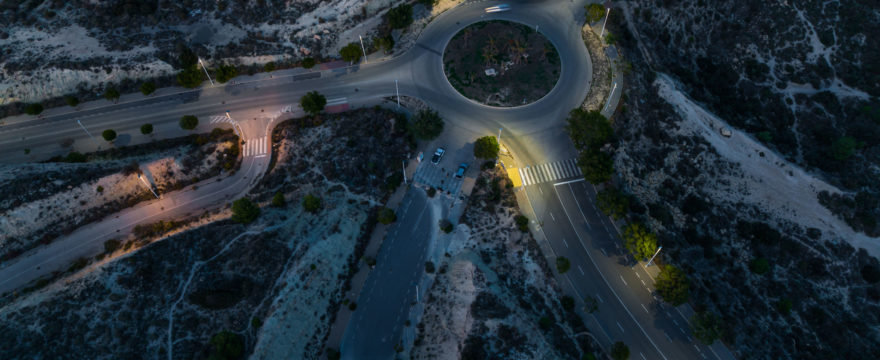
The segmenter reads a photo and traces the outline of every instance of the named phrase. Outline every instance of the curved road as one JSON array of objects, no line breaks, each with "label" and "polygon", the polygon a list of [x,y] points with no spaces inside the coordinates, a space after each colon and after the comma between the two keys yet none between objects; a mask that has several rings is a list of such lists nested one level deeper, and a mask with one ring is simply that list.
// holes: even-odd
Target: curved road
[{"label": "curved road", "polygon": [[[144,123],[154,123],[157,139],[183,135],[177,124],[181,114],[192,114],[202,119],[198,131],[206,131],[215,126],[231,126],[224,113],[228,110],[250,147],[243,159],[241,171],[230,177],[205,181],[195,190],[186,190],[163,195],[162,199],[138,205],[99,222],[84,227],[65,237],[0,266],[0,295],[54,270],[66,268],[73,259],[99,252],[104,241],[119,233],[127,233],[135,224],[182,217],[218,207],[247,192],[267,167],[268,141],[261,142],[277,118],[287,111],[297,113],[298,99],[308,91],[316,90],[325,95],[332,104],[369,105],[395,93],[395,79],[399,82],[400,93],[420,98],[441,113],[449,126],[476,136],[496,133],[499,128],[505,129],[504,144],[514,155],[518,167],[574,158],[576,153],[562,127],[568,111],[580,105],[586,95],[591,78],[591,64],[581,38],[584,0],[511,2],[511,11],[486,15],[484,8],[502,3],[498,1],[469,2],[441,14],[424,29],[416,45],[404,54],[384,62],[310,72],[301,69],[277,72],[271,76],[241,77],[235,79],[236,83],[196,90],[163,89],[164,94],[145,99],[137,95],[125,95],[121,104],[101,106],[102,101],[83,105],[82,110],[50,109],[43,118],[23,117],[7,118],[0,128],[0,162],[15,163],[65,154],[70,150],[59,145],[65,138],[78,151],[92,151],[105,146],[102,140],[92,140],[77,121],[94,136],[111,127],[121,134],[119,142],[130,145],[150,141],[137,130]],[[489,19],[505,19],[535,26],[557,46],[562,64],[560,80],[548,95],[535,103],[515,108],[492,108],[474,103],[457,93],[443,75],[441,54],[447,42],[460,29],[471,23]],[[622,340],[629,345],[634,355],[654,359],[690,359],[715,358],[705,347],[679,339],[667,341],[658,337],[684,319],[662,318],[659,309],[653,317],[633,316],[642,309],[634,293],[640,290],[617,286],[601,279],[610,277],[622,267],[607,261],[592,261],[602,256],[596,246],[586,246],[592,236],[581,223],[573,220],[543,227],[544,234],[555,252],[561,240],[588,237],[581,253],[566,253],[578,266],[596,269],[575,280],[566,275],[578,295],[591,292],[615,294],[606,298],[611,304],[600,304],[601,319],[587,322],[605,347],[612,341]],[[525,188],[540,218],[556,209],[558,221],[573,205],[554,186],[536,184]],[[581,205],[593,202],[586,189],[570,191],[572,199],[580,199]],[[394,355],[361,353],[352,348],[362,358],[387,358]]]}]

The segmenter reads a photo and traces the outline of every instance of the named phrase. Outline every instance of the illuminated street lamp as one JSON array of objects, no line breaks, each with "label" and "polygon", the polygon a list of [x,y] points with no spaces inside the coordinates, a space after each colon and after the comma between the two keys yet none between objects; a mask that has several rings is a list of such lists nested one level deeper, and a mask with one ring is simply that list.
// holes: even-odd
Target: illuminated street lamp
[{"label": "illuminated street lamp", "polygon": [[368,63],[367,56],[364,45],[363,40],[361,35],[359,35],[360,42],[361,44],[364,57],[364,63]]},{"label": "illuminated street lamp", "polygon": [[211,79],[209,74],[208,74],[207,70],[202,61],[199,57],[198,60],[199,63],[202,67],[213,87],[214,85],[213,80]]},{"label": "illuminated street lamp", "polygon": [[139,172],[138,177],[153,194],[158,200],[159,198],[159,197],[155,191],[153,189],[145,180]]},{"label": "illuminated street lamp", "polygon": [[662,247],[663,246],[658,246],[658,248],[654,255],[651,258],[647,263],[646,266],[651,266],[654,259],[659,253],[661,251]]},{"label": "illuminated street lamp", "polygon": [[603,23],[602,29],[600,33],[600,40],[604,34],[605,26],[606,26],[608,17],[610,13],[611,8],[609,7],[608,6],[606,13],[605,21]]}]

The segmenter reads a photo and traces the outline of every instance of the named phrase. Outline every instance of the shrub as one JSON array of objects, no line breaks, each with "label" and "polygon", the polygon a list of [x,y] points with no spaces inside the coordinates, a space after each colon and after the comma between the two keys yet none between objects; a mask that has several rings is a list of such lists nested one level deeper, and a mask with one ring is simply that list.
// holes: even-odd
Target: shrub
[{"label": "shrub", "polygon": [[413,21],[413,17],[412,6],[409,4],[403,4],[393,8],[388,11],[386,15],[388,20],[389,25],[394,29],[400,29],[405,28],[410,25]]},{"label": "shrub", "polygon": [[111,239],[104,242],[104,253],[106,254],[110,254],[117,250],[118,249],[120,244],[121,244],[119,240],[115,239]]},{"label": "shrub", "polygon": [[132,232],[138,239],[144,239],[162,235],[184,224],[183,222],[173,221],[165,221],[161,220],[157,222],[149,224],[140,224],[135,226]]},{"label": "shrub", "polygon": [[518,229],[523,232],[528,232],[529,230],[528,223],[529,225],[529,220],[526,216],[522,215],[517,215],[514,219]]},{"label": "shrub", "polygon": [[99,185],[98,187],[97,185],[96,191],[99,193],[103,193],[104,189],[104,187]]},{"label": "shrub", "polygon": [[654,254],[658,247],[656,234],[652,233],[640,223],[631,223],[624,228],[623,237],[625,247],[630,254],[638,260],[642,260],[646,259]]},{"label": "shrub", "polygon": [[612,359],[617,360],[628,360],[630,353],[630,351],[627,345],[620,341],[616,341],[612,346],[611,350],[611,354]]},{"label": "shrub", "polygon": [[41,104],[37,103],[33,103],[26,105],[24,108],[24,112],[29,115],[36,115],[40,114],[43,110],[43,106]]},{"label": "shrub", "polygon": [[586,6],[586,19],[587,23],[593,23],[602,19],[605,15],[606,11],[605,7],[601,4],[597,3],[593,3]]},{"label": "shrub", "polygon": [[425,269],[426,273],[434,273],[435,271],[435,266],[433,262],[429,261],[428,261],[426,262],[425,263]]},{"label": "shrub", "polygon": [[64,162],[73,163],[82,163],[87,161],[87,157],[83,154],[78,152],[73,151],[68,154],[62,161]]},{"label": "shrub", "polygon": [[327,102],[326,97],[316,91],[311,91],[302,97],[300,101],[302,109],[313,116],[323,111]]},{"label": "shrub", "polygon": [[662,268],[656,280],[655,286],[658,293],[664,300],[674,306],[678,306],[687,302],[689,295],[689,281],[685,273],[680,269],[671,265],[667,265]]},{"label": "shrub", "polygon": [[140,131],[142,134],[147,135],[152,133],[153,131],[153,125],[151,124],[145,124],[141,126]]},{"label": "shrub", "polygon": [[276,207],[280,207],[284,205],[285,203],[285,198],[283,194],[279,191],[280,192],[276,192],[272,199],[272,205]]},{"label": "shrub", "polygon": [[320,209],[322,204],[322,200],[314,195],[308,194],[303,199],[302,203],[304,210],[308,212],[315,213]]},{"label": "shrub", "polygon": [[789,314],[791,311],[793,307],[792,301],[786,298],[782,298],[776,303],[777,310],[784,314]]},{"label": "shrub", "polygon": [[487,159],[493,159],[498,157],[499,148],[499,144],[496,137],[492,136],[484,136],[477,139],[475,143],[474,150],[474,156],[478,158]]},{"label": "shrub", "polygon": [[238,75],[237,70],[234,66],[225,64],[219,66],[216,71],[216,80],[220,83],[225,83],[236,76]]},{"label": "shrub", "polygon": [[596,150],[582,151],[578,158],[578,164],[585,175],[585,179],[591,183],[596,184],[603,183],[609,181],[614,170],[613,167],[613,161],[609,155],[603,152]]},{"label": "shrub", "polygon": [[559,256],[561,257],[557,257],[556,262],[556,267],[559,273],[563,274],[570,270],[571,265],[569,259]]},{"label": "shrub", "polygon": [[275,70],[276,69],[276,65],[275,62],[269,62],[265,64],[264,65],[264,71],[266,72],[270,72]]},{"label": "shrub", "polygon": [[430,109],[423,109],[416,114],[411,124],[411,129],[414,136],[423,140],[431,140],[439,136],[442,132],[444,128],[444,122],[437,111]]},{"label": "shrub", "polygon": [[362,53],[362,49],[358,43],[353,42],[348,44],[339,50],[340,55],[344,61],[353,62],[357,60],[361,57]]},{"label": "shrub", "polygon": [[754,273],[758,275],[762,275],[766,273],[770,270],[770,265],[767,259],[762,257],[763,258],[756,258],[752,260],[749,264],[749,269]]},{"label": "shrub", "polygon": [[195,129],[198,125],[198,119],[196,116],[192,115],[183,115],[180,121],[180,127],[183,129],[187,130],[191,130]]},{"label": "shrub", "polygon": [[252,223],[260,214],[260,209],[254,202],[247,198],[240,198],[242,199],[235,200],[232,205],[232,220],[244,224]]},{"label": "shrub", "polygon": [[433,187],[429,187],[427,191],[427,195],[429,198],[433,198],[436,194],[437,190]]},{"label": "shrub", "polygon": [[573,297],[569,296],[566,295],[561,298],[561,304],[564,309],[568,311],[574,310],[575,306],[575,300]]},{"label": "shrub", "polygon": [[622,219],[626,214],[629,207],[629,198],[624,194],[615,188],[610,187],[598,192],[597,197],[598,208],[605,214],[612,217],[613,219],[618,220]]},{"label": "shrub", "polygon": [[841,161],[846,159],[853,155],[857,144],[854,138],[846,136],[843,136],[832,143],[830,152],[833,158]]},{"label": "shrub", "polygon": [[303,68],[308,69],[309,69],[315,66],[316,64],[316,62],[314,58],[308,57],[304,59],[303,59],[301,63]]},{"label": "shrub", "polygon": [[76,96],[72,95],[65,95],[63,98],[66,104],[72,107],[76,107],[80,102],[78,98]]},{"label": "shrub", "polygon": [[585,150],[590,149],[597,150],[612,139],[613,133],[610,123],[599,111],[587,111],[577,108],[570,112],[567,120],[567,124],[565,128],[572,140],[575,146],[579,150]]},{"label": "shrub", "polygon": [[454,228],[453,224],[447,219],[444,219],[439,221],[439,225],[441,230],[445,233],[447,233],[447,234],[452,232]]},{"label": "shrub", "polygon": [[379,212],[378,217],[378,221],[383,224],[387,225],[394,222],[397,219],[394,210],[393,210],[389,208],[384,208]]},{"label": "shrub", "polygon": [[705,311],[695,313],[691,318],[692,331],[694,336],[706,345],[710,345],[721,336],[722,326],[721,320],[718,315]]},{"label": "shrub", "polygon": [[224,330],[216,334],[211,338],[210,343],[212,347],[212,353],[209,359],[228,360],[237,359],[242,355],[244,348],[244,343],[240,336],[229,331]]},{"label": "shrub", "polygon": [[109,87],[111,88],[106,89],[103,96],[109,101],[114,101],[118,100],[121,95],[119,91],[115,88],[113,87]]},{"label": "shrub", "polygon": [[117,134],[114,130],[110,129],[109,129],[102,131],[102,136],[105,140],[109,142],[115,140],[117,136]]},{"label": "shrub", "polygon": [[202,73],[200,70],[195,67],[191,67],[180,71],[177,75],[177,80],[178,84],[186,88],[195,88],[200,86],[202,81],[203,81],[201,77]]},{"label": "shrub", "polygon": [[141,91],[143,95],[147,96],[153,93],[156,89],[156,85],[152,82],[144,82],[140,87],[140,91]]}]

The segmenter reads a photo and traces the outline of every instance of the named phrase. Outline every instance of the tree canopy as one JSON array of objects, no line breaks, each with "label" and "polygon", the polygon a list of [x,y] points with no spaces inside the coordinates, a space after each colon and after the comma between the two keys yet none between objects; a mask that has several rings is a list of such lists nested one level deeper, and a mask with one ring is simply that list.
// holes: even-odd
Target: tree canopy
[{"label": "tree canopy", "polygon": [[571,265],[569,259],[560,256],[556,258],[556,267],[559,273],[562,274],[566,273],[570,269]]},{"label": "tree canopy", "polygon": [[280,192],[276,192],[272,199],[272,205],[276,207],[280,207],[284,205],[286,201],[283,193],[279,191]]},{"label": "tree canopy", "polygon": [[630,351],[627,345],[620,341],[616,341],[612,346],[611,350],[611,354],[612,359],[617,360],[628,360],[630,353]]},{"label": "tree canopy", "polygon": [[37,103],[33,103],[26,105],[24,108],[24,112],[29,115],[36,115],[40,114],[43,110],[43,106],[41,104]]},{"label": "tree canopy", "polygon": [[571,111],[567,120],[566,130],[569,134],[575,146],[579,150],[596,149],[600,148],[611,139],[613,132],[609,121],[598,111],[586,111],[580,108],[577,108]]},{"label": "tree canopy", "polygon": [[413,118],[411,125],[412,132],[415,137],[422,140],[431,140],[439,136],[442,132],[444,128],[444,122],[437,111],[430,109],[422,109]]},{"label": "tree canopy", "polygon": [[477,139],[475,143],[474,150],[474,156],[478,158],[487,159],[493,159],[498,157],[499,149],[499,144],[496,137],[492,136],[485,136]]},{"label": "tree canopy", "polygon": [[582,151],[578,158],[578,164],[585,175],[586,180],[595,184],[603,183],[609,181],[614,171],[613,165],[613,161],[610,155],[600,151]]},{"label": "tree canopy", "polygon": [[237,70],[234,66],[225,64],[218,67],[216,71],[216,80],[221,83],[225,83],[236,76],[238,75]]},{"label": "tree canopy", "polygon": [[155,84],[152,82],[144,82],[140,87],[140,91],[141,91],[143,95],[147,96],[155,92],[156,88]]},{"label": "tree canopy", "polygon": [[317,64],[316,63],[315,59],[311,57],[306,57],[308,58],[303,59],[301,63],[302,67],[306,69],[309,69],[315,66]]},{"label": "tree canopy", "polygon": [[631,223],[624,227],[623,237],[625,248],[638,260],[644,260],[653,255],[656,251],[658,246],[657,241],[657,236],[640,223]]},{"label": "tree canopy", "polygon": [[180,127],[186,130],[191,130],[195,129],[198,125],[198,119],[196,116],[192,115],[183,115],[180,121]]},{"label": "tree canopy", "polygon": [[115,88],[111,87],[106,89],[103,96],[108,100],[111,101],[116,101],[121,96],[119,91]]},{"label": "tree canopy", "polygon": [[613,187],[609,187],[602,190],[597,193],[597,201],[599,209],[604,213],[616,220],[622,219],[626,214],[629,207],[629,199],[625,194]]},{"label": "tree canopy", "polygon": [[254,202],[247,198],[240,198],[242,199],[235,200],[232,205],[232,220],[244,224],[252,223],[260,214],[260,208]]},{"label": "tree canopy", "polygon": [[353,62],[357,60],[361,57],[362,53],[362,49],[358,43],[352,42],[341,48],[339,52],[341,57],[344,61]]},{"label": "tree canopy", "polygon": [[195,88],[200,86],[202,81],[202,73],[200,70],[193,66],[180,71],[177,75],[178,84],[186,88]]},{"label": "tree canopy", "polygon": [[586,6],[586,19],[587,23],[593,23],[602,19],[606,12],[605,8],[602,4],[598,3],[593,3]]},{"label": "tree canopy", "polygon": [[717,314],[706,311],[701,312],[696,312],[691,318],[691,323],[693,335],[699,340],[705,344],[710,345],[722,335],[722,321]]},{"label": "tree canopy", "polygon": [[66,104],[72,107],[76,107],[80,102],[78,98],[76,96],[72,95],[65,95],[63,98]]},{"label": "tree canopy", "polygon": [[689,281],[685,273],[680,269],[672,265],[667,265],[663,267],[656,280],[655,286],[657,291],[664,300],[674,306],[678,306],[687,302],[689,295]]},{"label": "tree canopy", "polygon": [[153,125],[151,124],[143,124],[140,129],[141,133],[145,135],[149,134],[153,132]]},{"label": "tree canopy", "polygon": [[383,224],[387,225],[393,223],[397,218],[395,213],[393,209],[388,208],[384,208],[379,212],[378,217],[378,221]]},{"label": "tree canopy", "polygon": [[831,149],[831,154],[834,159],[839,160],[845,160],[851,156],[852,156],[857,146],[857,141],[853,138],[848,136],[844,136],[832,142]]},{"label": "tree canopy", "polygon": [[327,102],[326,97],[316,91],[311,91],[302,97],[300,101],[301,106],[304,111],[314,116],[323,111]]},{"label": "tree canopy", "polygon": [[308,212],[315,213],[320,209],[322,204],[322,200],[314,195],[308,194],[303,199],[302,203],[304,210]]},{"label": "tree canopy", "polygon": [[102,132],[102,136],[107,142],[112,141],[116,139],[117,135],[115,131],[111,129],[107,129]]},{"label": "tree canopy", "polygon": [[386,15],[388,20],[389,25],[394,29],[400,29],[405,28],[410,25],[413,21],[413,16],[412,5],[408,4],[403,4],[395,7],[389,10]]}]

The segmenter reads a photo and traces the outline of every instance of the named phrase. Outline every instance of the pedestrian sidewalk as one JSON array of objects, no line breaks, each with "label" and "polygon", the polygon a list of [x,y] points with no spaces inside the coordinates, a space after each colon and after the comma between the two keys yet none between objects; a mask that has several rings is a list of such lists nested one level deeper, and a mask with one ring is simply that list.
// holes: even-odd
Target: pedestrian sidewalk
[{"label": "pedestrian sidewalk", "polygon": [[[335,320],[332,326],[325,347],[338,350],[350,320],[353,313],[347,306],[340,306],[336,314]],[[416,159],[410,159],[407,164],[406,171],[407,184],[398,187],[385,204],[387,208],[397,209],[406,194],[412,187],[411,180],[419,163]],[[363,288],[365,282],[372,268],[359,260],[357,273],[351,278],[351,288],[344,294],[344,298],[348,298],[351,301],[356,301]],[[363,256],[365,258],[369,257],[376,258],[380,248],[386,236],[387,231],[390,225],[384,225],[378,222],[371,235]]]}]

